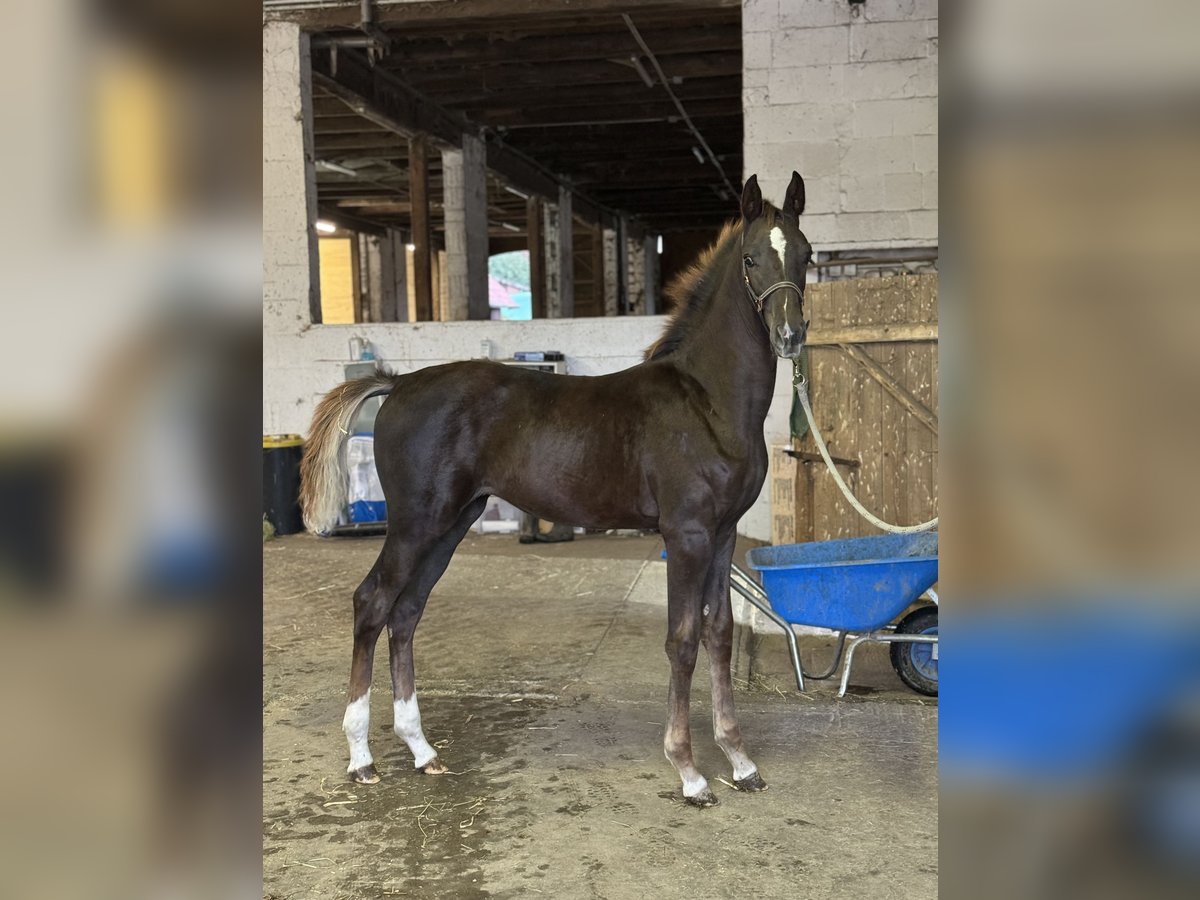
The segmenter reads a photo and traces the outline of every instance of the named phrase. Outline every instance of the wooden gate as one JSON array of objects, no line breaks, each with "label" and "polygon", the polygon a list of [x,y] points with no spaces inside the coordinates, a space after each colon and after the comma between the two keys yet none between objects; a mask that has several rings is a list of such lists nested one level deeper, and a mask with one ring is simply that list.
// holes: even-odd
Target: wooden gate
[{"label": "wooden gate", "polygon": [[[809,310],[810,395],[817,424],[842,475],[864,506],[886,521],[901,524],[921,523],[937,515],[938,421],[937,274],[919,274],[812,283],[805,291]],[[860,536],[879,533],[848,504],[820,458],[810,434],[805,434],[788,455],[786,447],[771,447],[772,543],[789,543]]]}]

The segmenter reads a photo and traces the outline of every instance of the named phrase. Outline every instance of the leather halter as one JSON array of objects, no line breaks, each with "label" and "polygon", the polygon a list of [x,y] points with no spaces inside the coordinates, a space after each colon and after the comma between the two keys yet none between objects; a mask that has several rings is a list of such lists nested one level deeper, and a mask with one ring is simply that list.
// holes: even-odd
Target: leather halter
[{"label": "leather halter", "polygon": [[769,286],[760,293],[756,293],[749,280],[748,268],[745,263],[746,257],[744,250],[744,235],[739,247],[743,270],[743,281],[750,298],[763,325],[767,328],[763,313],[766,298],[775,291],[785,288],[790,288],[796,291],[802,305],[804,298],[804,292],[802,287],[791,281],[786,280],[777,282]]}]

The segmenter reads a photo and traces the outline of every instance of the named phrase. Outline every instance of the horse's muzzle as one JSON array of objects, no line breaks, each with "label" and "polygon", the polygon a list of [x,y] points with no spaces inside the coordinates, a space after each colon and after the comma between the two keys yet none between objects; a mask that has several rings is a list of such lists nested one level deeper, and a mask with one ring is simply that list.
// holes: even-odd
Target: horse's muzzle
[{"label": "horse's muzzle", "polygon": [[786,323],[777,327],[771,332],[770,336],[773,349],[777,356],[784,359],[795,359],[801,354],[806,340],[808,322],[803,322],[798,330],[793,330],[790,325]]}]

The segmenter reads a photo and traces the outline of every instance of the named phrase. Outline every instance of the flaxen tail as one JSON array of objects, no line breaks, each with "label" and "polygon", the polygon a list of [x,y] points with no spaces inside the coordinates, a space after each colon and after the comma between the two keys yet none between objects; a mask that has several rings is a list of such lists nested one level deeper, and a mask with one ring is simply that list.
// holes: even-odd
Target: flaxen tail
[{"label": "flaxen tail", "polygon": [[381,369],[372,375],[346,382],[328,393],[317,406],[301,463],[301,503],[305,527],[317,534],[329,534],[337,524],[346,499],[348,479],[344,450],[350,424],[362,402],[372,396],[389,393],[394,388],[396,376]]}]

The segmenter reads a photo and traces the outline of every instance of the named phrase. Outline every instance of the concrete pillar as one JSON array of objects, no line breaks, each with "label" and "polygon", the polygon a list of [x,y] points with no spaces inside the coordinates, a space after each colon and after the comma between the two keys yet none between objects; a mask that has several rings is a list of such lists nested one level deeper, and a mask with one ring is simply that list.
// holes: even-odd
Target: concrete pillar
[{"label": "concrete pillar", "polygon": [[435,299],[436,319],[440,321],[449,321],[453,319],[451,304],[451,294],[449,280],[447,276],[448,260],[447,251],[439,248],[432,256],[432,282]]},{"label": "concrete pillar", "polygon": [[383,321],[393,322],[408,321],[408,300],[407,255],[404,237],[398,229],[388,229],[383,245],[382,264],[384,286]]},{"label": "concrete pillar", "polygon": [[559,263],[560,249],[560,232],[558,226],[559,209],[556,203],[543,203],[543,221],[545,284],[545,314],[547,318],[560,318],[560,285],[561,271]]},{"label": "concrete pillar", "polygon": [[558,218],[559,246],[560,250],[558,258],[559,276],[559,316],[563,318],[574,318],[574,269],[572,195],[567,188],[559,186],[559,211]]},{"label": "concrete pillar", "polygon": [[310,38],[296,25],[283,22],[267,22],[263,27],[263,255],[264,329],[295,333],[298,323],[320,323],[318,242],[315,227],[317,213],[312,124]]},{"label": "concrete pillar", "polygon": [[646,291],[645,263],[646,259],[644,239],[630,237],[625,241],[627,261],[626,283],[629,315],[644,315],[646,307],[645,299]]},{"label": "concrete pillar", "polygon": [[355,287],[360,322],[385,322],[383,310],[384,286],[382,257],[383,251],[381,237],[361,232],[357,234],[358,254],[358,282]]},{"label": "concrete pillar", "polygon": [[474,135],[463,134],[462,148],[442,150],[442,155],[446,252],[441,276],[447,284],[449,299],[448,320],[490,319],[488,299],[488,233],[487,216],[486,151],[483,141]]},{"label": "concrete pillar", "polygon": [[643,241],[644,281],[644,315],[655,315],[658,310],[658,288],[659,256],[657,248],[658,235],[647,235]]},{"label": "concrete pillar", "polygon": [[616,231],[612,229],[603,229],[603,271],[604,275],[603,312],[604,316],[616,316],[618,312],[618,284],[619,274]]}]

